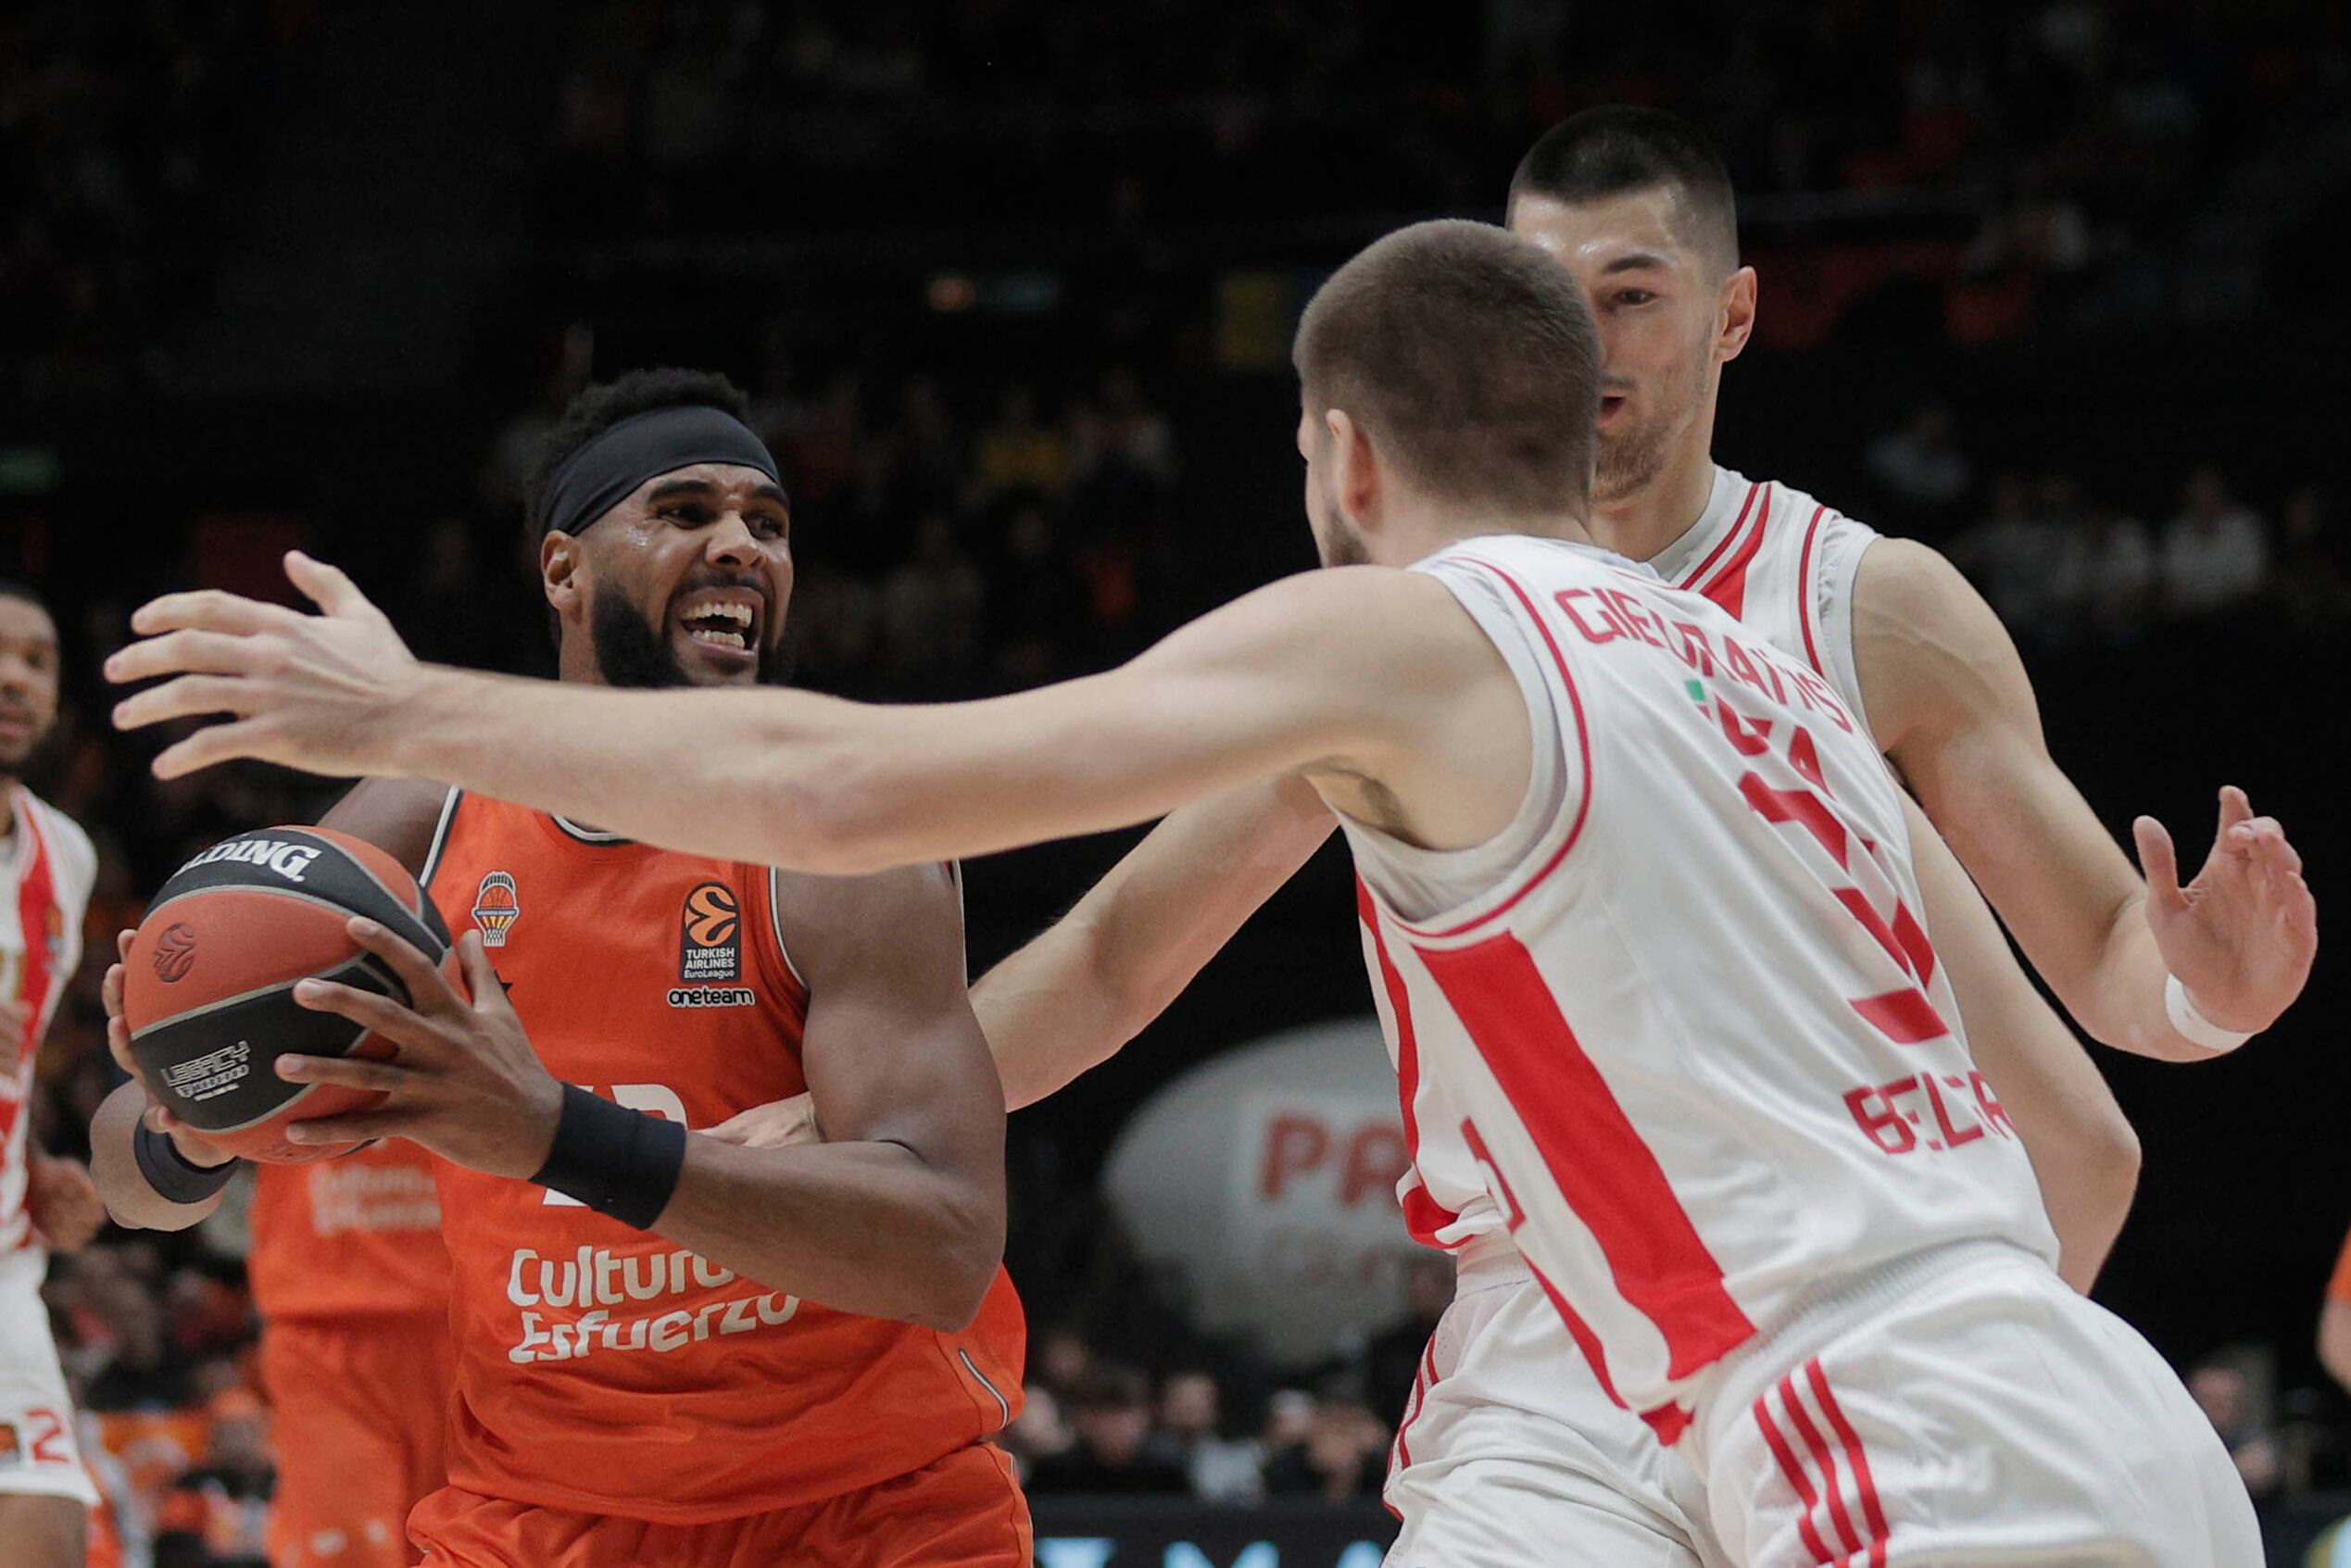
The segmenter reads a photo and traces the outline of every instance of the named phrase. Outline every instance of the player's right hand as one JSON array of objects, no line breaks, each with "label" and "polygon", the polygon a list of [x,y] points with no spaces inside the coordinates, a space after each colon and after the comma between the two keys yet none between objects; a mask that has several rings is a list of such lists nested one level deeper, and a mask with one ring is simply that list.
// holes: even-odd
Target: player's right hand
[{"label": "player's right hand", "polygon": [[[118,960],[107,969],[102,984],[102,999],[106,1013],[108,1048],[115,1061],[135,1082],[145,1084],[131,1048],[130,1029],[124,1015],[125,963],[135,932],[125,929],[118,934]],[[170,1136],[182,1154],[191,1161],[204,1166],[226,1164],[236,1157],[173,1116],[149,1092],[147,1108],[141,1118],[151,1130]]]}]

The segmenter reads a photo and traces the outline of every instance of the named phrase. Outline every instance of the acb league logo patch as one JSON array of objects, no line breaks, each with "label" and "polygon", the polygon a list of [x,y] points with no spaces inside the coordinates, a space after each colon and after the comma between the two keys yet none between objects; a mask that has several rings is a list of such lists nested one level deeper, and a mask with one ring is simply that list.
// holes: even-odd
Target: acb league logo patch
[{"label": "acb league logo patch", "polygon": [[680,982],[688,985],[738,980],[741,971],[739,903],[734,890],[723,883],[708,882],[692,888],[683,905],[680,969]]}]

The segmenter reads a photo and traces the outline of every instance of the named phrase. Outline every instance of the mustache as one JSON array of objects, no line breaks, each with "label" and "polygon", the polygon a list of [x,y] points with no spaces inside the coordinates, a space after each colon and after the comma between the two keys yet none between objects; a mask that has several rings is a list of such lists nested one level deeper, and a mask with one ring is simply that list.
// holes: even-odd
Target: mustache
[{"label": "mustache", "polygon": [[671,596],[672,603],[692,593],[707,589],[740,589],[756,594],[766,609],[773,610],[773,586],[761,574],[737,570],[704,567],[696,569],[679,584]]}]

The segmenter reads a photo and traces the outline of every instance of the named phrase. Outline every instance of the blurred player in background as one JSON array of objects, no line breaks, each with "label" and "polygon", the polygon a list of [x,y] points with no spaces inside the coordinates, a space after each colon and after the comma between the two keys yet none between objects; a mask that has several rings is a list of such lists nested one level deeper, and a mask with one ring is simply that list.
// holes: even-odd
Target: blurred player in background
[{"label": "blurred player in background", "polygon": [[[406,1140],[384,1140],[330,1161],[257,1167],[247,1275],[263,1330],[259,1356],[277,1473],[269,1522],[272,1568],[400,1568],[417,1561],[405,1529],[410,1509],[446,1480],[443,1449],[450,1383],[448,1271],[431,1154]],[[159,1119],[143,1134],[126,1123],[149,1103],[135,1083],[118,1090],[93,1127],[94,1161],[113,1218],[126,1226],[173,1229],[190,1223],[187,1209],[169,1195],[199,1198],[234,1160],[182,1123],[165,1135]],[[121,1014],[122,970],[118,962],[105,977],[110,1047],[125,1071],[136,1074]],[[402,823],[357,820],[371,793],[364,789],[329,819],[333,825],[379,840],[397,839]],[[430,830],[394,850],[421,864]]]},{"label": "blurred player in background", "polygon": [[[937,864],[853,878],[813,877],[654,849],[579,822],[432,784],[365,784],[324,822],[404,855],[463,941],[470,1002],[414,952],[371,927],[362,938],[409,984],[412,1009],[307,982],[296,997],[366,1022],[399,1046],[380,1110],[313,1124],[321,1138],[405,1137],[435,1151],[453,1274],[456,1391],[446,1486],[410,1522],[428,1563],[452,1568],[869,1562],[911,1568],[1027,1568],[1029,1521],[1008,1459],[988,1439],[1017,1412],[1023,1354],[1021,1310],[1003,1271],[1002,1095],[965,994],[959,880]],[[529,501],[565,682],[641,687],[748,686],[775,679],[792,576],[789,503],[738,392],[720,377],[643,371],[582,394],[553,435]],[[781,1100],[822,1120],[831,1140],[753,1150],[685,1133]],[[288,1077],[328,1076],[344,1064],[281,1058]],[[138,1103],[107,1137],[129,1142]],[[157,1220],[189,1223],[208,1198]]]},{"label": "blurred player in background", "polygon": [[76,1250],[91,1239],[106,1218],[89,1174],[78,1162],[43,1154],[30,1124],[35,1055],[81,959],[82,923],[96,874],[96,853],[82,829],[22,786],[20,773],[57,718],[60,654],[57,626],[43,600],[24,586],[0,581],[0,1568],[78,1568],[84,1559],[85,1516],[99,1502],[76,1443],[76,1424],[41,1295],[49,1249]]}]

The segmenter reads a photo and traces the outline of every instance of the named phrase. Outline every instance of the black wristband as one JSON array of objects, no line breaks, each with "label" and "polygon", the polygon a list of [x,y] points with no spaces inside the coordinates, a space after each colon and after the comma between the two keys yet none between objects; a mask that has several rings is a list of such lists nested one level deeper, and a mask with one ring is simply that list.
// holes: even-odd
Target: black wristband
[{"label": "black wristband", "polygon": [[565,1085],[559,1122],[547,1160],[529,1180],[575,1199],[593,1210],[640,1229],[649,1228],[668,1203],[679,1181],[685,1159],[686,1134],[682,1124],[625,1108],[572,1085]]},{"label": "black wristband", "polygon": [[219,1166],[207,1166],[191,1161],[168,1135],[152,1130],[143,1119],[136,1124],[133,1136],[134,1160],[140,1173],[158,1195],[174,1204],[190,1205],[204,1202],[222,1190],[233,1178],[240,1161],[233,1158]]}]

